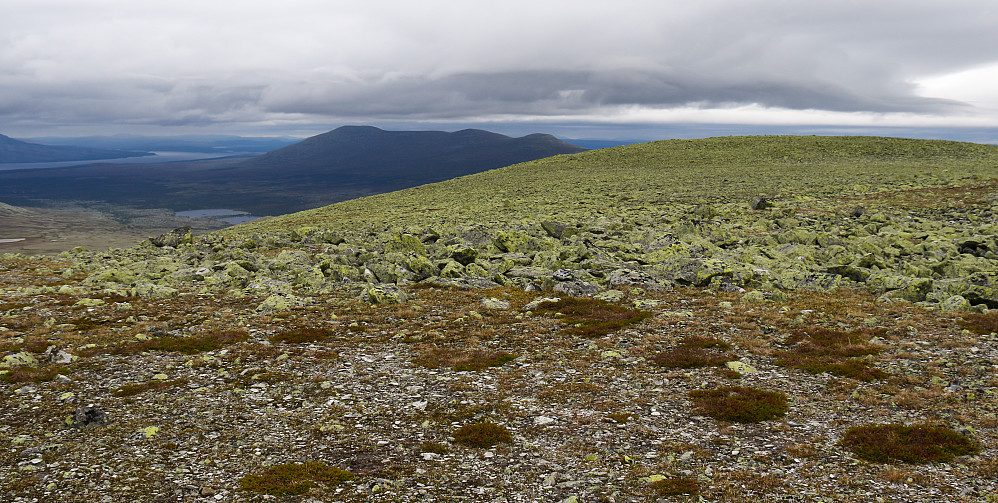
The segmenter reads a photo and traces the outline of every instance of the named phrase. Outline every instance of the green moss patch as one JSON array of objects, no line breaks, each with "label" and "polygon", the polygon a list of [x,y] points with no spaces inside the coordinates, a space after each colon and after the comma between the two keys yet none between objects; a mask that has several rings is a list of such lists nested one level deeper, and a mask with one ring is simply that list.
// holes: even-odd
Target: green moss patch
[{"label": "green moss patch", "polygon": [[693,390],[689,394],[694,403],[697,413],[719,420],[747,423],[760,422],[783,416],[788,408],[786,397],[783,393],[762,390],[746,387],[735,386],[704,390]]},{"label": "green moss patch", "polygon": [[920,424],[912,425],[889,424],[859,426],[853,427],[846,431],[841,444],[850,450],[857,458],[876,463],[891,463],[898,462],[914,464],[941,462],[947,462],[958,456],[976,454],[981,449],[971,438],[945,427]]},{"label": "green moss patch", "polygon": [[306,493],[318,485],[329,486],[335,486],[354,477],[351,472],[327,465],[320,462],[306,462],[302,463],[292,463],[272,466],[260,474],[249,474],[238,480],[241,489],[258,493],[275,496],[301,495]]},{"label": "green moss patch", "polygon": [[597,299],[581,297],[568,297],[555,302],[546,302],[539,305],[534,311],[539,312],[557,313],[565,316],[564,320],[569,326],[564,333],[586,337],[599,337],[627,327],[649,318],[652,314],[647,312],[628,308]]}]

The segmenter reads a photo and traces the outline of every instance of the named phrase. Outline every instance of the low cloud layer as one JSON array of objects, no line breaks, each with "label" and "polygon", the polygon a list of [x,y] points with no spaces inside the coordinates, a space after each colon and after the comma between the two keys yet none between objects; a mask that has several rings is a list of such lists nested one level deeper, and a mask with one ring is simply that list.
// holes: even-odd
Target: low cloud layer
[{"label": "low cloud layer", "polygon": [[[74,128],[208,128],[219,131],[304,128],[313,123],[438,120],[445,121],[618,119],[629,116],[668,118],[673,110],[746,110],[822,115],[828,122],[853,113],[873,117],[934,117],[952,124],[992,117],[997,100],[989,80],[974,84],[972,71],[998,63],[992,48],[998,46],[998,10],[989,0],[844,2],[736,1],[507,2],[500,4],[427,0],[419,3],[395,1],[343,2],[292,0],[280,3],[176,0],[168,2],[49,0],[9,0],[0,21],[0,120],[9,133]],[[952,74],[971,76],[947,87],[926,85]]]}]

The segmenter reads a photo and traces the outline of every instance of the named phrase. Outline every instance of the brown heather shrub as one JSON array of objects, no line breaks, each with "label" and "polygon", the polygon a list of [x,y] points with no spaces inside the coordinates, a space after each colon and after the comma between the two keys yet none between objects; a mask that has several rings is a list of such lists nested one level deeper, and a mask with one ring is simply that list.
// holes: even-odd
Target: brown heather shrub
[{"label": "brown heather shrub", "polygon": [[627,327],[649,318],[652,314],[647,312],[628,308],[597,299],[581,297],[567,297],[555,302],[543,303],[534,310],[538,312],[559,313],[564,315],[563,321],[570,326],[564,330],[568,334],[591,338],[600,337]]},{"label": "brown heather shrub", "polygon": [[724,365],[726,362],[738,359],[733,354],[720,352],[716,350],[683,346],[658,353],[651,357],[652,362],[659,366],[667,368],[682,368],[686,369],[690,368],[711,367]]},{"label": "brown heather shrub", "polygon": [[456,442],[460,444],[472,447],[483,448],[491,447],[500,443],[512,443],[512,435],[505,427],[491,422],[483,422],[464,425],[458,429],[453,434]]},{"label": "brown heather shrub", "polygon": [[916,464],[951,461],[955,456],[979,453],[980,448],[972,439],[948,428],[923,424],[907,425],[897,424],[859,425],[845,431],[841,444],[850,450],[857,458],[876,463],[890,463],[899,462]]},{"label": "brown heather shrub", "polygon": [[293,344],[298,343],[311,343],[320,342],[336,334],[332,330],[317,328],[299,328],[297,329],[287,330],[273,335],[269,338],[272,342],[276,342]]},{"label": "brown heather shrub", "polygon": [[245,341],[249,337],[245,331],[227,330],[192,336],[171,336],[157,337],[131,344],[119,346],[111,349],[111,354],[133,354],[146,351],[155,351],[178,352],[190,355],[217,350],[231,344]]},{"label": "brown heather shrub", "polygon": [[693,495],[698,495],[701,490],[699,482],[691,478],[667,478],[650,483],[650,487],[660,496]]},{"label": "brown heather shrub", "polygon": [[0,375],[0,381],[11,383],[28,382],[44,382],[51,381],[56,375],[68,373],[64,367],[53,366],[55,367],[34,368],[26,367],[21,367],[13,369],[6,373]]},{"label": "brown heather shrub", "polygon": [[273,496],[289,496],[305,494],[317,485],[334,486],[353,478],[353,474],[348,471],[326,465],[320,462],[307,462],[301,463],[291,463],[273,466],[268,468],[261,474],[248,474],[239,480],[240,489]]},{"label": "brown heather shrub", "polygon": [[657,353],[651,357],[651,361],[656,365],[667,368],[683,368],[718,367],[729,361],[738,359],[735,355],[726,351],[731,346],[722,340],[706,336],[687,336],[680,342],[679,346],[673,349]]},{"label": "brown heather shrub", "polygon": [[153,381],[142,383],[128,384],[120,386],[111,393],[118,397],[125,397],[137,395],[149,390],[160,390],[176,386],[186,385],[189,381],[186,379],[176,379],[178,380],[160,381]]},{"label": "brown heather shrub", "polygon": [[879,349],[867,343],[872,335],[862,332],[843,332],[822,327],[816,327],[806,331],[798,331],[791,335],[785,343],[798,345],[791,349],[777,352],[776,365],[803,370],[815,374],[827,372],[837,376],[866,381],[871,381],[887,378],[886,373],[869,365],[865,362],[856,358],[879,353]]},{"label": "brown heather shrub", "polygon": [[452,368],[456,371],[478,371],[490,367],[497,367],[514,360],[517,356],[501,351],[471,350],[471,351],[441,348],[436,348],[424,352],[412,361],[416,364],[428,368]]},{"label": "brown heather shrub", "polygon": [[786,397],[783,393],[766,391],[747,387],[733,386],[706,390],[694,390],[689,393],[698,413],[718,420],[747,423],[764,421],[783,416],[788,408]]},{"label": "brown heather shrub", "polygon": [[981,335],[994,333],[998,333],[998,310],[991,310],[985,314],[969,314],[964,316],[960,323],[963,328],[977,334]]}]

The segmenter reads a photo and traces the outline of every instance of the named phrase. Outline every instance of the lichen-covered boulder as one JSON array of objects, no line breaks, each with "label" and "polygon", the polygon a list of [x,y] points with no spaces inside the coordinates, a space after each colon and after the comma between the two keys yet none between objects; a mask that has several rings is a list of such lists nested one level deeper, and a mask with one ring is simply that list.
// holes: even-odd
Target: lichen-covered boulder
[{"label": "lichen-covered boulder", "polygon": [[0,364],[0,368],[10,368],[10,369],[22,367],[29,367],[33,368],[39,366],[39,361],[29,352],[21,351],[23,352],[14,353],[4,356]]},{"label": "lichen-covered boulder", "polygon": [[192,234],[190,226],[185,226],[173,230],[167,233],[154,238],[150,238],[150,242],[157,247],[176,247],[182,244],[190,244],[193,240]]},{"label": "lichen-covered boulder", "polygon": [[373,304],[396,304],[405,302],[407,299],[407,295],[404,290],[394,285],[382,285],[368,285],[362,291],[360,296],[361,300]]},{"label": "lichen-covered boulder", "polygon": [[944,312],[967,311],[971,310],[972,304],[964,297],[959,295],[955,295],[947,298],[938,304],[939,311]]},{"label": "lichen-covered boulder", "polygon": [[384,252],[389,253],[395,252],[408,254],[409,253],[425,256],[427,255],[427,249],[425,244],[418,238],[410,234],[404,234],[400,233],[391,237],[385,245]]},{"label": "lichen-covered boulder", "polygon": [[268,296],[257,308],[257,311],[266,312],[284,312],[305,304],[305,300],[303,298],[288,294],[283,295],[278,294]]},{"label": "lichen-covered boulder", "polygon": [[947,287],[948,292],[953,295],[960,295],[967,299],[971,304],[976,305],[983,304],[992,309],[998,308],[998,273],[992,272],[975,273],[963,280],[953,282]]}]

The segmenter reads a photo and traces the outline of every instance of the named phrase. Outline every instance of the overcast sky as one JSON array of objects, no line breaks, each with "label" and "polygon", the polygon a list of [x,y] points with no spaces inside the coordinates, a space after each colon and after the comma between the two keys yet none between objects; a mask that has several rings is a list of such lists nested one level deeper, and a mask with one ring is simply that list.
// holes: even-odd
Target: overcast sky
[{"label": "overcast sky", "polygon": [[998,3],[993,0],[620,0],[610,1],[348,0],[0,0],[0,133],[11,136],[80,135],[131,132],[156,134],[207,133],[312,135],[343,124],[425,126],[517,124],[531,130],[592,131],[638,125],[681,123],[845,126],[998,127]]}]

